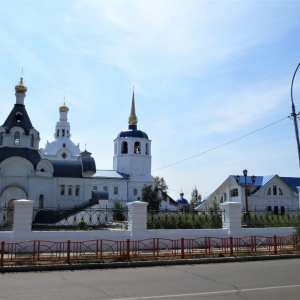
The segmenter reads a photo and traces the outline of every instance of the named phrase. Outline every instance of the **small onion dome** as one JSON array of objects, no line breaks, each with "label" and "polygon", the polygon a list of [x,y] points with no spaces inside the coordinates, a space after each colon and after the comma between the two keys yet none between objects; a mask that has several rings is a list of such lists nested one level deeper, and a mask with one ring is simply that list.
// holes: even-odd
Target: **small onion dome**
[{"label": "small onion dome", "polygon": [[20,80],[19,84],[15,86],[15,91],[16,93],[20,93],[25,94],[27,90],[27,88],[24,84],[23,81],[23,77],[21,77]]},{"label": "small onion dome", "polygon": [[69,110],[69,109],[65,104],[64,102],[64,105],[59,107],[59,112],[68,112]]},{"label": "small onion dome", "polygon": [[187,199],[183,198],[184,194],[182,191],[180,194],[180,198],[176,200],[177,203],[181,205],[188,205],[189,203]]},{"label": "small onion dome", "polygon": [[136,112],[131,112],[131,113],[128,120],[128,124],[131,125],[137,125],[138,121],[138,119],[135,113]]}]

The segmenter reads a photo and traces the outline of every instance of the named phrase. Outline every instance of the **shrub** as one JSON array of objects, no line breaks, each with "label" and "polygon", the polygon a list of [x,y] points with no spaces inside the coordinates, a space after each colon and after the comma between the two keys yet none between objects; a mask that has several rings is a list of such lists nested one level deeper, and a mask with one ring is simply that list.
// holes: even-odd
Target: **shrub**
[{"label": "shrub", "polygon": [[87,230],[88,228],[87,223],[84,221],[82,220],[78,222],[78,226],[80,230]]}]

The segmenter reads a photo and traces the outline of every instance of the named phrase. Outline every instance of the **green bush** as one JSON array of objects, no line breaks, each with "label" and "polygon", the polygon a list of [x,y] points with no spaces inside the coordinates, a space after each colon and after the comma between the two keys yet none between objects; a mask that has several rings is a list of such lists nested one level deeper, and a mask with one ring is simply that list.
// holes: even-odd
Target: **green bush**
[{"label": "green bush", "polygon": [[87,230],[88,228],[88,226],[86,222],[82,220],[78,222],[78,226],[80,230]]},{"label": "green bush", "polygon": [[114,203],[113,212],[113,219],[114,221],[118,221],[121,222],[126,220],[126,217],[124,213],[123,208],[120,202],[119,201],[115,201]]}]

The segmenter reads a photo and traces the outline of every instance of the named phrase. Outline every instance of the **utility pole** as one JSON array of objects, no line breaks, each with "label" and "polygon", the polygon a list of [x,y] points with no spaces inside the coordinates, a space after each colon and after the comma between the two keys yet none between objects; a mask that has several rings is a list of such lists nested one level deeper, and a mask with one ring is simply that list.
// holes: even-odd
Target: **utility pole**
[{"label": "utility pole", "polygon": [[291,115],[293,118],[295,130],[296,139],[297,145],[298,153],[299,167],[300,165],[300,148],[299,133],[298,129],[297,116],[300,114],[295,112],[295,106],[293,100],[293,85],[294,79],[300,65],[300,63],[299,63],[295,71],[292,79],[291,88],[291,93],[292,109],[292,113]]}]

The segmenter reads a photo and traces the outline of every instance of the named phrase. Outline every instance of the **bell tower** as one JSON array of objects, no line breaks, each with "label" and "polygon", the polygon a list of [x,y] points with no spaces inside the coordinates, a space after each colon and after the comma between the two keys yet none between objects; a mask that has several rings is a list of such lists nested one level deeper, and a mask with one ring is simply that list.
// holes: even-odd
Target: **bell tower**
[{"label": "bell tower", "polygon": [[[135,96],[133,90],[130,115],[128,121],[128,130],[120,132],[114,142],[114,146],[113,169],[118,172],[129,175],[130,179],[129,181],[131,188],[141,190],[145,184],[153,184],[154,180],[151,174],[151,141],[146,133],[137,129],[138,117],[137,119],[135,108]],[[131,193],[131,191],[129,187],[129,197]]]}]

